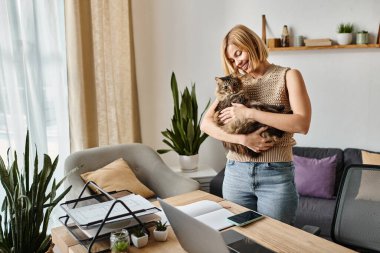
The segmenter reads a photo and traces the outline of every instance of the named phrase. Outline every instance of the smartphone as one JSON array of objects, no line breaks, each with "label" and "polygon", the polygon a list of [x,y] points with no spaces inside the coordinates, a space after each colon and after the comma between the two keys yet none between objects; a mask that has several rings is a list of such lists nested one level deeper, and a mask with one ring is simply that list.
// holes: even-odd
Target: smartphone
[{"label": "smartphone", "polygon": [[264,217],[263,215],[257,212],[251,210],[249,211],[248,211],[238,214],[228,217],[227,218],[228,221],[237,226],[243,226]]}]

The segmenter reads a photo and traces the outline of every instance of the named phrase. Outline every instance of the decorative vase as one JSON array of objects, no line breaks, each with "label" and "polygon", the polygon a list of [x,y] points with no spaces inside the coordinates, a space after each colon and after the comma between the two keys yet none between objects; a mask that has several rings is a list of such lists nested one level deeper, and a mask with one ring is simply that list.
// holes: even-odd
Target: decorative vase
[{"label": "decorative vase", "polygon": [[132,242],[135,247],[140,248],[145,247],[143,246],[147,245],[148,241],[148,235],[146,234],[143,235],[145,236],[137,237],[133,234],[132,234],[131,238]]},{"label": "decorative vase", "polygon": [[340,45],[347,45],[351,44],[352,40],[352,33],[338,33],[337,36],[337,43]]},{"label": "decorative vase", "polygon": [[369,35],[368,33],[360,32],[356,34],[356,44],[368,44],[369,42]]},{"label": "decorative vase", "polygon": [[193,171],[197,169],[199,157],[199,154],[195,154],[197,155],[187,156],[183,155],[179,155],[179,160],[181,169],[185,172]]},{"label": "decorative vase", "polygon": [[159,231],[155,229],[153,232],[153,235],[156,241],[166,241],[167,239],[168,233],[168,229],[167,229],[164,231]]}]

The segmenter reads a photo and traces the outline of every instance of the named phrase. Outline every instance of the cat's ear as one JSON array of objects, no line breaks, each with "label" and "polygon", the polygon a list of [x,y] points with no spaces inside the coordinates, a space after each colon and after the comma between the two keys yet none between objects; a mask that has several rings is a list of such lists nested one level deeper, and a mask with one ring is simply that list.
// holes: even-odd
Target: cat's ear
[{"label": "cat's ear", "polygon": [[216,82],[217,81],[220,81],[222,79],[218,77],[215,77]]}]

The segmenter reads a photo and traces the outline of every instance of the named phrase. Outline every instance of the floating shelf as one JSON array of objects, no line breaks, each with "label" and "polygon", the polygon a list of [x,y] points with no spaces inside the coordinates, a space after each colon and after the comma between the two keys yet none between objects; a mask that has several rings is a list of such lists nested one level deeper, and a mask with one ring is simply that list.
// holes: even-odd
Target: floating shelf
[{"label": "floating shelf", "polygon": [[288,51],[307,50],[315,50],[334,49],[352,49],[363,48],[361,49],[368,48],[380,48],[380,44],[363,44],[359,45],[355,44],[350,44],[352,45],[342,45],[322,46],[312,46],[292,47],[287,47],[269,48],[270,53],[271,52],[276,51]]}]

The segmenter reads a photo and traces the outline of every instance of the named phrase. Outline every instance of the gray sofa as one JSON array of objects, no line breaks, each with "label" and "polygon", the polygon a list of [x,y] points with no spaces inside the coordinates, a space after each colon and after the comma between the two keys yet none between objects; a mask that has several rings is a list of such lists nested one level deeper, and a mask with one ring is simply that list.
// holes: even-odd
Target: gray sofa
[{"label": "gray sofa", "polygon": [[[335,148],[324,148],[302,147],[293,147],[293,153],[299,156],[319,159],[335,155],[337,155],[337,162],[334,198],[330,199],[317,198],[302,196],[300,196],[299,205],[296,214],[295,226],[301,228],[306,225],[316,226],[321,228],[321,236],[327,239],[331,239],[331,226],[334,214],[336,200],[336,196],[342,176],[345,167],[351,164],[362,164],[361,149],[348,148],[343,150]],[[210,191],[211,193],[222,197],[222,187],[224,176],[224,169],[210,182]]]},{"label": "gray sofa", "polygon": [[[66,197],[69,200],[77,198],[85,185],[80,176],[82,173],[98,169],[112,162],[117,159],[122,158],[128,163],[139,180],[150,189],[156,193],[158,197],[165,198],[196,190],[200,188],[199,183],[194,180],[185,177],[172,171],[164,162],[158,154],[150,146],[134,143],[92,148],[70,154],[65,161],[64,168],[64,172],[67,178],[64,182],[65,188],[72,186],[71,190]],[[90,191],[86,189],[85,196],[91,195]]]}]

